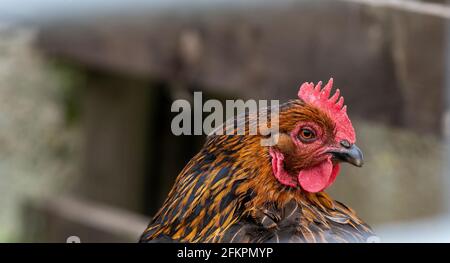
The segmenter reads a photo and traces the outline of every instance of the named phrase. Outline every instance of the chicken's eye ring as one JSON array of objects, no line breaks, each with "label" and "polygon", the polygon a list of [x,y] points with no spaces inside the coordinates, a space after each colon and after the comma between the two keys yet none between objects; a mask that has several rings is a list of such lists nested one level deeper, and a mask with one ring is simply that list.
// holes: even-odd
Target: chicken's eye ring
[{"label": "chicken's eye ring", "polygon": [[317,139],[316,134],[316,133],[312,128],[308,127],[304,127],[302,128],[301,128],[298,134],[298,137],[302,142],[306,143],[310,143],[316,140]]}]

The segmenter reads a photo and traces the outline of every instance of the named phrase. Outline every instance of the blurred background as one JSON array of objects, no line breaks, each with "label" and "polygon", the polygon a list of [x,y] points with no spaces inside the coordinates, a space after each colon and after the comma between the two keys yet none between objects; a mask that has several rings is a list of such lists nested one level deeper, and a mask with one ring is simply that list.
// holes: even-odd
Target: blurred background
[{"label": "blurred background", "polygon": [[87,0],[0,0],[0,242],[66,242],[67,237],[76,236],[83,242],[135,242],[164,199],[178,173],[202,145],[204,136],[173,136],[170,130],[171,117],[170,107],[173,100],[192,96],[193,91],[202,91],[207,98],[230,99],[278,99],[285,101],[295,97],[299,84],[305,81],[328,80],[332,75],[345,97],[366,161],[362,169],[345,166],[339,179],[329,190],[332,196],[354,208],[374,229],[384,242],[450,242],[450,113],[450,4],[445,1],[372,0],[194,1],[170,0],[127,1]]}]

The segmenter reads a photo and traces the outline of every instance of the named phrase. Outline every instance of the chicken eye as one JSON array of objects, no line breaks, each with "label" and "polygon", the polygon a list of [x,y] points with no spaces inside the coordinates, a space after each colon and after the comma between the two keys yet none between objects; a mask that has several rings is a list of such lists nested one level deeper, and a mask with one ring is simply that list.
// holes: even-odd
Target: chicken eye
[{"label": "chicken eye", "polygon": [[300,130],[299,137],[303,142],[311,142],[315,140],[316,138],[315,132],[312,129],[308,128],[303,128]]}]

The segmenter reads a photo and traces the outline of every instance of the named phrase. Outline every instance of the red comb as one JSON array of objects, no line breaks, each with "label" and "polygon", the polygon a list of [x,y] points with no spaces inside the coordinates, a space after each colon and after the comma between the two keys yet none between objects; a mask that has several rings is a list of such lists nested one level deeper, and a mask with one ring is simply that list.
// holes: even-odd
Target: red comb
[{"label": "red comb", "polygon": [[306,82],[302,84],[298,92],[298,97],[308,104],[316,107],[328,114],[331,119],[335,121],[336,127],[336,138],[340,140],[346,139],[351,143],[355,143],[355,135],[353,127],[350,120],[347,115],[346,110],[347,109],[344,103],[344,98],[340,95],[340,91],[339,89],[330,97],[331,90],[333,85],[333,78],[330,79],[323,89],[321,80],[315,87],[313,82],[309,83]]}]

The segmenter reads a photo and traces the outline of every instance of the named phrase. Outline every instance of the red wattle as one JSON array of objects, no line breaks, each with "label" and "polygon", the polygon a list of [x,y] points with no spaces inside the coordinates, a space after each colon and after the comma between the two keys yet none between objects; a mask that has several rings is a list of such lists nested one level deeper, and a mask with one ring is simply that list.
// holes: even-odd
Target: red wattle
[{"label": "red wattle", "polygon": [[332,172],[328,185],[327,184],[326,188],[330,186],[331,186],[331,184],[335,181],[338,174],[340,170],[340,165],[338,164],[333,164]]},{"label": "red wattle", "polygon": [[336,178],[339,171],[339,165],[337,164],[333,165],[331,158],[329,158],[320,164],[308,169],[301,170],[298,175],[298,181],[300,185],[305,191],[309,192],[314,193],[322,191],[333,183]]},{"label": "red wattle", "polygon": [[272,157],[272,169],[275,176],[279,182],[285,185],[295,187],[297,186],[297,182],[295,181],[295,177],[290,176],[284,169],[284,155],[278,151],[271,148],[269,152]]},{"label": "red wattle", "polygon": [[335,180],[339,172],[340,168],[339,164],[333,164],[331,160],[331,156],[321,163],[311,168],[301,170],[298,175],[297,180],[295,180],[295,177],[290,175],[284,168],[284,155],[280,152],[276,150],[271,148],[269,152],[272,158],[272,170],[277,180],[282,184],[288,186],[297,187],[299,183],[303,190],[313,193],[322,191],[331,185]]}]

